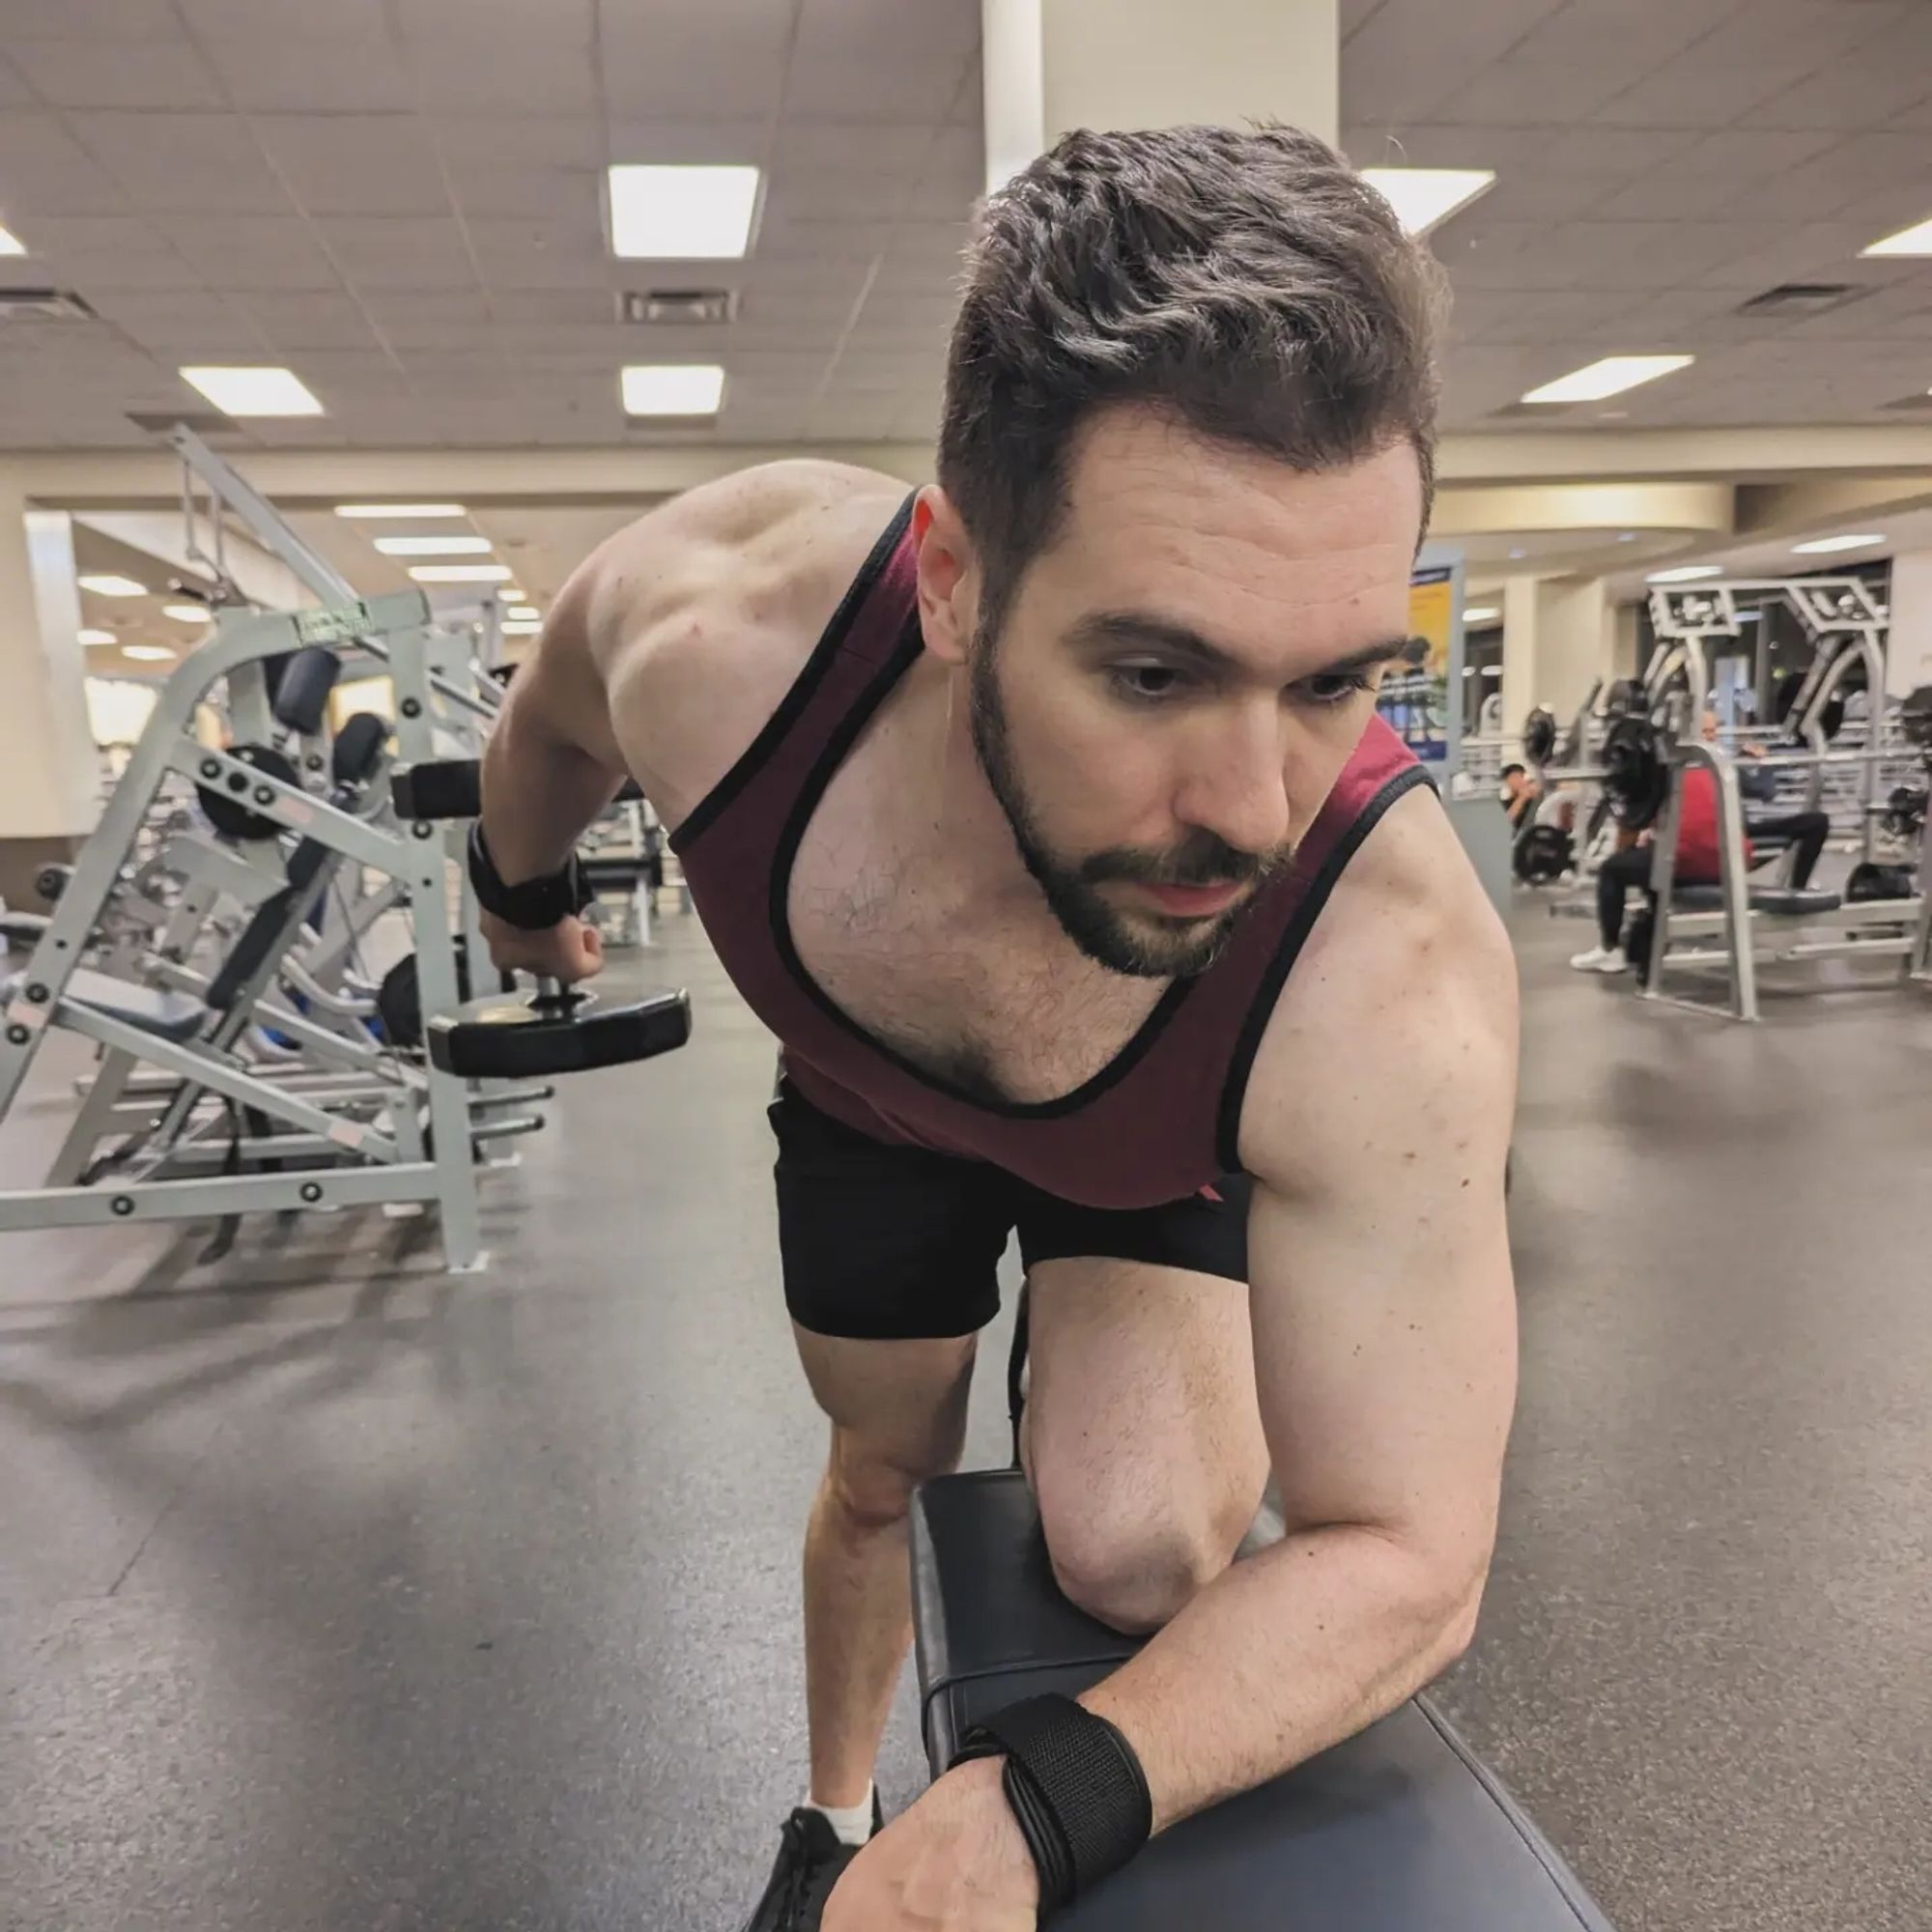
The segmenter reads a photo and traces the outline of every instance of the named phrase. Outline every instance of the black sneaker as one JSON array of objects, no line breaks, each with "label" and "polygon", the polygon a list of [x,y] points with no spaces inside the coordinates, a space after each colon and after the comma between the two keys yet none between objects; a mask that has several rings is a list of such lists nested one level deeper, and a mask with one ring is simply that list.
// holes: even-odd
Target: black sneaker
[{"label": "black sneaker", "polygon": [[[744,1932],[817,1932],[826,1903],[836,1884],[861,1848],[843,1844],[823,1813],[806,1806],[792,1812],[782,1828],[781,1849],[769,1883],[744,1928]],[[882,1827],[881,1805],[875,1789],[872,1829],[875,1835]]]}]

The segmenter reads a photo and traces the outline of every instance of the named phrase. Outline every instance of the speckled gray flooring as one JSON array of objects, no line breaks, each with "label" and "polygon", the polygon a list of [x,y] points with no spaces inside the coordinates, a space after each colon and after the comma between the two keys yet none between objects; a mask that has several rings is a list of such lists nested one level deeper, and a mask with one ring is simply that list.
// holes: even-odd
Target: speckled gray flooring
[{"label": "speckled gray flooring", "polygon": [[[769,1048],[691,930],[672,922],[650,974],[693,985],[698,1038],[668,1062],[578,1080],[518,1172],[490,1181],[492,1272],[449,1279],[415,1228],[366,1216],[249,1230],[230,1261],[198,1264],[205,1229],[0,1236],[0,1924],[10,1932],[338,1932],[338,1928],[736,1928],[803,1780],[795,1548],[821,1445],[778,1301],[767,1172]],[[1932,1134],[1932,1001],[1887,994],[1775,1002],[1756,1032],[1633,1009],[1621,990],[1561,969],[1582,928],[1523,919],[1528,1037],[1515,1198],[1525,1372],[1501,1549],[1482,1636],[1441,1696],[1628,1932],[1925,1932],[1932,1883],[1932,1287],[1924,1184]],[[54,1065],[0,1137],[0,1179],[18,1185],[63,1105]],[[902,1697],[881,1777],[890,1804],[922,1782],[909,1700]],[[1002,1457],[998,1378],[981,1375],[973,1456]]]}]

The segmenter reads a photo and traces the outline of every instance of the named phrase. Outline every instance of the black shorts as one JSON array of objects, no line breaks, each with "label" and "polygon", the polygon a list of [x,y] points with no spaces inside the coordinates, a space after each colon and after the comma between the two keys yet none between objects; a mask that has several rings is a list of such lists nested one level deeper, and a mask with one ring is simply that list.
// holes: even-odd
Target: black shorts
[{"label": "black shorts", "polygon": [[1055,1198],[995,1166],[913,1147],[881,1143],[824,1114],[783,1082],[769,1113],[780,1146],[775,1171],[786,1304],[795,1322],[812,1333],[850,1339],[927,1339],[974,1334],[999,1312],[997,1265],[1015,1228],[1025,1268],[1046,1260],[1094,1257],[1137,1261],[1246,1282],[1249,1180],[1236,1175],[1217,1183],[1214,1192],[1146,1209],[1096,1210]]}]

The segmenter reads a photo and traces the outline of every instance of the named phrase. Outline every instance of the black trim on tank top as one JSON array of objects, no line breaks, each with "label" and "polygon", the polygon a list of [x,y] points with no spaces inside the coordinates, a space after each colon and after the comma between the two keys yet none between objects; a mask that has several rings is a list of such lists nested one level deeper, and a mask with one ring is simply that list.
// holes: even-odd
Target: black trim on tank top
[{"label": "black trim on tank top", "polygon": [[869,1032],[832,999],[810,975],[793,944],[788,916],[789,880],[806,830],[828,785],[879,706],[924,648],[916,609],[899,645],[828,740],[785,823],[772,864],[768,915],[775,948],[796,985],[838,1026],[901,1072],[948,1099],[982,1115],[1014,1120],[1045,1120],[1066,1115],[1093,1101],[1127,1076],[1151,1049],[1200,978],[1175,980],[1136,1033],[1101,1070],[1068,1094],[1043,1102],[990,1101],[969,1094],[919,1065]]},{"label": "black trim on tank top", "polygon": [[1243,1174],[1238,1152],[1239,1124],[1253,1064],[1274,1009],[1293,965],[1349,863],[1392,806],[1416,787],[1435,784],[1426,768],[1418,764],[1397,774],[1378,791],[1339,838],[1291,916],[1276,952],[1245,1019],[1229,1066],[1217,1123],[1216,1161],[1226,1174]]},{"label": "black trim on tank top", "polygon": [[747,749],[667,840],[672,852],[680,856],[724,812],[784,740],[814,695],[904,535],[917,493],[909,494],[866,558],[790,689]]}]

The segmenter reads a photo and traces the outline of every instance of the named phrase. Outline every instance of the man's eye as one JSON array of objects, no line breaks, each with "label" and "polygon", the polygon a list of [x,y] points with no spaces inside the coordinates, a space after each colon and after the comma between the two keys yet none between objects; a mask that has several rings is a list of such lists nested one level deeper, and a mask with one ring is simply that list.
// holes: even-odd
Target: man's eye
[{"label": "man's eye", "polygon": [[1305,681],[1299,688],[1306,700],[1317,705],[1339,705],[1356,694],[1370,690],[1374,680],[1368,673],[1351,673],[1319,676]]},{"label": "man's eye", "polygon": [[1139,666],[1117,666],[1110,668],[1109,678],[1117,692],[1131,700],[1155,701],[1171,696],[1183,683],[1182,674],[1171,667],[1143,665]]}]

